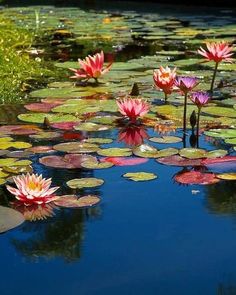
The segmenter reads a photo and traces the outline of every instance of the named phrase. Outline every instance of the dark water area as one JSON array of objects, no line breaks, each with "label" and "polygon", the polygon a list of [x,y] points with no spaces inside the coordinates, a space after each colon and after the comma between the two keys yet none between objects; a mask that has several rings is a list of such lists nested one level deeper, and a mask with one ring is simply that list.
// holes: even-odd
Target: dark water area
[{"label": "dark water area", "polygon": [[[182,185],[175,180],[175,176],[187,171],[193,170],[218,173],[236,173],[235,162],[207,167],[180,167],[163,165],[151,158],[143,164],[131,166],[114,166],[108,169],[62,169],[45,166],[38,160],[46,154],[35,154],[28,157],[32,162],[33,171],[53,180],[53,186],[60,186],[59,194],[72,194],[76,191],[67,187],[66,182],[74,178],[93,177],[105,180],[103,186],[76,190],[77,195],[95,195],[100,197],[101,201],[97,206],[81,209],[47,208],[50,218],[33,222],[27,221],[18,227],[0,235],[0,259],[2,267],[0,283],[0,295],[24,295],[29,294],[42,295],[108,295],[171,295],[175,294],[188,295],[236,295],[236,182],[223,180],[211,185]],[[58,62],[63,69],[63,62],[75,62],[79,56],[83,57],[105,47],[107,61],[111,52],[116,53],[113,76],[111,70],[106,79],[98,87],[114,99],[119,91],[120,82],[126,92],[130,90],[135,78],[140,82],[140,88],[145,98],[150,99],[153,107],[163,106],[162,93],[146,86],[152,83],[153,63],[169,62],[170,64],[183,59],[192,58],[206,31],[210,34],[211,38],[230,38],[235,42],[234,29],[235,18],[233,10],[226,11],[214,8],[215,13],[204,10],[185,11],[178,8],[162,7],[163,14],[155,11],[145,16],[146,12],[153,9],[145,4],[121,4],[128,9],[136,10],[129,15],[116,4],[117,16],[109,2],[108,12],[102,12],[108,2],[102,0],[98,9],[102,20],[110,21],[117,17],[122,16],[128,28],[123,29],[123,23],[113,30],[115,43],[113,47],[98,36],[88,44],[79,40],[86,35],[76,22],[77,11],[54,11],[51,7],[42,8],[42,20],[40,25],[48,27],[49,32],[40,44],[34,44],[37,49],[46,49],[45,59]],[[110,138],[114,142],[101,145],[100,148],[119,147],[130,147],[126,142],[119,140],[119,134],[124,126],[110,124],[111,128],[104,131],[82,131],[83,138]],[[224,99],[234,99],[235,71],[223,70],[219,73],[218,84],[221,78],[228,83],[223,94],[217,95],[213,105],[227,106],[233,108],[232,102],[224,104]],[[16,117],[29,113],[22,104],[14,106],[3,106],[0,118],[1,125],[16,124],[32,124]],[[199,147],[209,151],[222,148],[231,156],[235,156],[235,146],[225,143],[224,139],[210,138],[202,134],[199,140]],[[148,125],[144,127],[148,137],[168,135],[182,137],[183,133],[178,115],[174,115],[175,129],[161,130]],[[53,90],[65,87],[68,91],[62,98],[70,100],[71,88],[76,91],[75,100],[84,92],[93,92],[95,88],[87,86],[82,89],[72,83],[68,85],[68,73],[57,82],[62,86],[47,86]],[[62,138],[37,139],[24,135],[14,134],[14,139],[29,142],[34,146],[40,145],[51,146],[66,141]],[[124,173],[140,171],[154,173],[159,177],[151,181],[134,182],[123,178]],[[180,71],[190,73],[195,70],[207,80],[211,74],[211,68],[194,63],[179,65]],[[145,60],[144,66],[124,77],[124,72],[118,72],[116,66],[125,67],[122,62],[130,61],[139,66],[145,57],[151,58]],[[181,149],[185,146],[182,141],[171,144],[152,143],[145,137],[144,142],[159,149],[172,148]],[[4,186],[0,187],[0,205],[9,207],[13,198]],[[64,26],[65,20],[73,20],[75,27],[74,35],[63,39],[59,33],[53,32],[61,29],[72,30],[71,24]],[[23,20],[17,20],[20,25],[32,25],[32,15],[27,11],[22,10]],[[54,92],[31,95],[31,103],[51,96],[58,99]],[[170,96],[170,104],[177,106],[183,104],[179,94],[177,98]],[[88,3],[83,0],[83,5],[93,9],[97,8],[96,1]],[[159,36],[155,35],[155,25],[156,18],[161,24],[156,30],[163,29]],[[228,116],[223,123],[234,126],[233,117]],[[118,115],[117,111],[107,110],[98,114]],[[48,18],[50,13],[55,16],[58,12],[60,21]],[[191,146],[189,129],[186,139],[187,148]],[[43,122],[38,123],[37,118],[33,122],[37,127],[44,128]],[[122,43],[123,34],[134,34]],[[157,53],[167,51],[167,60]],[[183,28],[192,30],[186,38]],[[9,5],[23,5],[22,2],[9,2]],[[100,92],[93,94],[105,100]],[[65,108],[58,116],[68,114]],[[54,151],[54,155],[64,155],[63,152]],[[91,26],[88,18],[85,28]],[[107,31],[102,27],[102,34],[106,35]],[[90,97],[88,93],[84,99],[89,101]],[[132,25],[131,31],[126,23]],[[221,30],[225,25],[227,32]],[[159,59],[154,60],[156,52]],[[15,12],[9,11],[14,18]],[[160,112],[160,119],[165,116]],[[139,78],[140,73],[146,74]],[[194,35],[194,30],[200,30]],[[127,71],[133,71],[131,66]],[[192,15],[198,14],[199,18]],[[172,38],[168,38],[168,32]],[[147,79],[148,74],[152,77]]]}]

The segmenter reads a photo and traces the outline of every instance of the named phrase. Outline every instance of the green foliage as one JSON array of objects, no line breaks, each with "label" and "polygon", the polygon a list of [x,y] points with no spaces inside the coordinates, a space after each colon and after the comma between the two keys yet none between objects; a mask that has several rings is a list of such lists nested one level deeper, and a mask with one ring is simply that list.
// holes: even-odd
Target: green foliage
[{"label": "green foliage", "polygon": [[17,26],[4,16],[0,14],[0,75],[1,79],[0,88],[0,103],[9,103],[22,100],[21,99],[27,96],[27,91],[31,89],[33,85],[41,84],[47,78],[54,75],[53,72],[45,67],[45,62],[38,57],[31,57],[29,53],[34,39],[33,33],[24,28]]}]

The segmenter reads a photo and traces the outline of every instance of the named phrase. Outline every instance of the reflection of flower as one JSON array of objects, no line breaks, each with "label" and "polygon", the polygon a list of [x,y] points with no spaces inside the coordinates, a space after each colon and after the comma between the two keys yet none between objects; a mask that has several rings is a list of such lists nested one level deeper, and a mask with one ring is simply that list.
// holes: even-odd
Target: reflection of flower
[{"label": "reflection of flower", "polygon": [[192,90],[199,82],[197,78],[196,77],[182,76],[177,76],[175,80],[175,86],[177,87],[185,94]]},{"label": "reflection of flower", "polygon": [[174,123],[170,121],[164,121],[159,123],[154,126],[154,130],[160,134],[164,135],[167,134],[172,133],[170,132],[175,132],[176,128],[176,126],[172,124]]},{"label": "reflection of flower", "polygon": [[154,70],[153,77],[155,84],[158,88],[162,89],[165,94],[165,98],[167,101],[167,94],[171,94],[176,76],[176,69],[175,67],[172,71],[168,66],[165,68],[164,69],[161,65],[160,69],[158,69]]},{"label": "reflection of flower", "polygon": [[133,99],[129,97],[121,99],[120,99],[115,102],[117,103],[120,113],[123,115],[129,118],[132,123],[136,122],[137,117],[141,117],[148,113],[150,106],[147,102],[141,99],[135,98],[137,99]]},{"label": "reflection of flower", "polygon": [[131,126],[121,130],[119,133],[118,140],[121,141],[122,141],[128,145],[139,145],[143,143],[144,139],[148,139],[148,135],[144,128],[140,126]]},{"label": "reflection of flower", "polygon": [[207,50],[206,50],[201,47],[198,49],[198,53],[203,56],[209,61],[213,61],[217,63],[218,63],[224,60],[224,61],[228,61],[228,62],[232,60],[230,57],[233,55],[233,47],[230,46],[228,42],[223,41],[221,42],[207,42],[206,44]]},{"label": "reflection of flower", "polygon": [[32,174],[27,173],[26,175],[21,175],[13,177],[13,179],[17,187],[18,188],[14,188],[8,185],[6,187],[10,193],[11,192],[20,202],[22,202],[26,205],[39,204],[43,204],[48,203],[53,201],[58,198],[54,195],[54,192],[60,187],[56,187],[50,188],[51,183],[51,179],[48,179],[42,178],[42,175]]},{"label": "reflection of flower", "polygon": [[25,206],[22,202],[18,201],[17,201],[12,204],[13,208],[22,213],[23,214],[25,219],[30,221],[34,221],[46,219],[49,217],[55,216],[54,215],[53,209],[58,208],[52,203],[48,204],[44,204],[46,203],[40,205],[36,204],[32,204],[31,206]]},{"label": "reflection of flower", "polygon": [[112,63],[112,62],[108,64],[105,68],[103,68],[104,62],[104,54],[102,50],[101,53],[98,53],[92,56],[88,56],[83,60],[79,59],[78,61],[81,67],[80,69],[76,69],[70,68],[70,70],[74,72],[74,76],[69,77],[71,78],[78,79],[80,80],[93,78],[97,81],[98,78],[106,73],[110,70]]}]

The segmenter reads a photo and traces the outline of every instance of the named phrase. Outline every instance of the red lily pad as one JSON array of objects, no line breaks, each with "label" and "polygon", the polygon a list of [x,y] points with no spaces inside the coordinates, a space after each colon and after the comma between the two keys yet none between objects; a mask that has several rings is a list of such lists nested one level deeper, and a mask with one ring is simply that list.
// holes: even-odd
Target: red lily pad
[{"label": "red lily pad", "polygon": [[64,156],[46,156],[39,159],[39,162],[44,165],[47,166],[55,168],[59,168],[72,169],[81,168],[81,163],[85,160],[91,159],[92,156],[87,155],[75,154],[68,154]]},{"label": "red lily pad", "polygon": [[26,135],[35,134],[42,130],[36,126],[34,125],[5,125],[0,127],[0,132],[7,134],[18,135]]},{"label": "red lily pad", "polygon": [[201,164],[201,159],[189,159],[182,157],[178,155],[173,155],[171,156],[163,157],[155,160],[157,161],[157,162],[165,165],[176,166],[180,166],[184,167],[189,166],[200,166]]},{"label": "red lily pad", "polygon": [[180,173],[175,176],[175,181],[182,184],[187,184],[194,185],[192,184],[205,185],[214,184],[220,181],[218,178],[216,178],[215,174],[211,173],[204,173],[197,171],[188,171],[186,172]]},{"label": "red lily pad", "polygon": [[34,154],[47,153],[55,152],[55,151],[52,147],[48,146],[34,146],[36,147],[32,147],[26,150],[27,151],[34,153]]},{"label": "red lily pad", "polygon": [[93,206],[99,203],[100,202],[100,198],[98,196],[94,195],[89,195],[81,197],[77,197],[76,195],[63,195],[65,196],[61,196],[54,202],[57,206],[61,207],[72,208],[83,208]]},{"label": "red lily pad", "polygon": [[100,159],[101,162],[109,162],[117,166],[130,166],[142,164],[143,163],[145,163],[149,160],[147,158],[143,158],[127,157],[108,157]]},{"label": "red lily pad", "polygon": [[73,130],[73,127],[79,124],[77,123],[79,122],[60,122],[58,123],[54,123],[50,124],[51,127],[63,130]]},{"label": "red lily pad", "polygon": [[63,139],[66,140],[81,140],[85,138],[82,132],[72,132],[66,131],[68,132],[64,132],[64,134],[62,136]]},{"label": "red lily pad", "polygon": [[236,164],[236,156],[226,156],[219,158],[215,158],[203,159],[201,162],[201,164],[206,166],[209,165],[220,164],[231,162],[235,162],[235,166]]},{"label": "red lily pad", "polygon": [[30,104],[24,105],[25,108],[30,111],[39,112],[43,112],[47,113],[51,111],[51,109],[59,105],[59,103],[32,103]]}]

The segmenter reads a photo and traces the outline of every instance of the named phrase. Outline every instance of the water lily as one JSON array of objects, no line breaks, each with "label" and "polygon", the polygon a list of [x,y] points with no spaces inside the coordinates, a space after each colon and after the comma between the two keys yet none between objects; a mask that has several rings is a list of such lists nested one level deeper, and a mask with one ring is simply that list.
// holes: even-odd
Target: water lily
[{"label": "water lily", "polygon": [[99,77],[100,77],[109,71],[112,65],[112,62],[110,63],[105,67],[104,66],[104,54],[102,50],[101,53],[98,53],[92,56],[87,56],[84,60],[78,59],[78,61],[81,67],[80,69],[76,69],[70,68],[70,70],[74,72],[74,76],[69,77],[73,79],[84,80],[88,80],[91,78],[95,79],[96,83],[97,82]]},{"label": "water lily", "polygon": [[6,187],[8,191],[15,195],[16,199],[20,201],[26,205],[26,206],[34,204],[44,204],[49,203],[57,199],[59,197],[56,197],[54,193],[60,187],[56,187],[50,188],[51,184],[51,179],[47,179],[42,177],[42,175],[35,174],[31,174],[31,176],[28,172],[25,176],[25,174],[13,177],[13,179],[17,187],[17,188],[7,185]]},{"label": "water lily", "polygon": [[231,56],[233,55],[233,47],[228,44],[230,43],[223,41],[221,42],[210,42],[206,43],[207,50],[206,50],[201,47],[198,49],[198,53],[204,57],[205,57],[207,61],[213,61],[215,62],[215,66],[212,80],[210,89],[211,93],[213,91],[214,83],[216,75],[218,64],[223,61],[229,62],[233,61],[232,60]]},{"label": "water lily", "polygon": [[179,88],[184,94],[184,106],[183,125],[183,130],[184,134],[186,130],[186,125],[187,107],[187,101],[188,93],[194,88],[198,85],[199,81],[196,77],[182,76],[177,76],[177,77],[175,80],[175,86]]},{"label": "water lily", "polygon": [[127,145],[134,146],[142,144],[145,141],[143,140],[148,138],[148,135],[144,128],[141,126],[128,126],[120,131],[119,133],[118,140],[123,142],[127,144]]},{"label": "water lily", "polygon": [[140,98],[133,99],[133,98],[128,97],[126,98],[120,99],[115,102],[117,103],[120,113],[123,115],[129,118],[129,120],[133,123],[135,123],[138,117],[141,117],[148,113],[150,106],[147,102]]},{"label": "water lily", "polygon": [[171,94],[175,80],[176,76],[176,69],[175,67],[172,71],[168,66],[165,68],[161,66],[159,67],[161,68],[154,70],[153,75],[154,82],[156,86],[157,87],[163,90],[163,91],[165,95],[165,101],[167,101],[167,98],[168,94]]},{"label": "water lily", "polygon": [[190,98],[194,104],[198,107],[197,125],[197,136],[199,135],[199,131],[200,119],[201,108],[209,102],[210,98],[210,97],[209,93],[202,91],[199,91],[191,93]]}]

